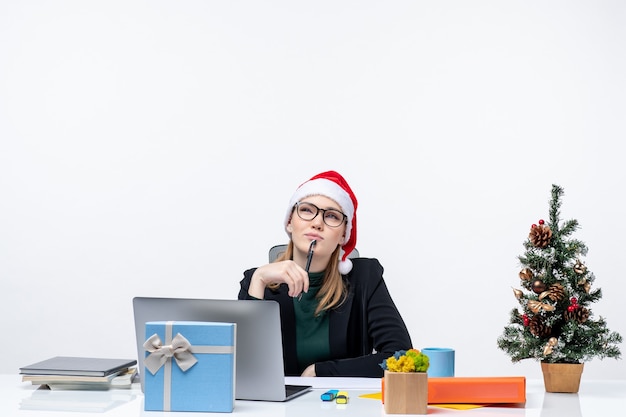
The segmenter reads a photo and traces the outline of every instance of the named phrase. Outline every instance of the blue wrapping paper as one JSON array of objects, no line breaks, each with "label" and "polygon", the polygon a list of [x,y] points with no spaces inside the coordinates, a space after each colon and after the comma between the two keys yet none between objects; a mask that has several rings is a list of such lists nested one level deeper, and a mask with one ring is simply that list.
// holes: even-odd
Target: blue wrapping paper
[{"label": "blue wrapping paper", "polygon": [[236,324],[231,323],[170,321],[146,322],[146,355],[144,359],[145,369],[143,373],[145,402],[144,407],[146,411],[232,412],[234,407],[235,389],[235,362]]}]

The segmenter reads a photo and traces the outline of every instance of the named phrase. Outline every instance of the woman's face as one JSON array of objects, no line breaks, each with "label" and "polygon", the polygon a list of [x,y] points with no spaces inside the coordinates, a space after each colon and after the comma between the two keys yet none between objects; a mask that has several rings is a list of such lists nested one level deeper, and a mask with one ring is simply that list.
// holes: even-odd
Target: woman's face
[{"label": "woman's face", "polygon": [[[316,260],[326,259],[326,265],[335,249],[342,243],[346,228],[345,221],[339,227],[330,227],[324,221],[324,212],[320,211],[317,214],[312,220],[303,220],[294,209],[287,229],[291,232],[294,250],[299,253],[294,253],[294,260],[307,255],[311,241],[317,240],[314,251]],[[301,203],[310,203],[320,209],[328,210],[333,209],[341,212],[340,206],[333,200],[324,196],[317,195],[307,197],[301,200]],[[314,214],[314,211],[308,210],[308,214]],[[312,210],[316,210],[313,206]]]}]

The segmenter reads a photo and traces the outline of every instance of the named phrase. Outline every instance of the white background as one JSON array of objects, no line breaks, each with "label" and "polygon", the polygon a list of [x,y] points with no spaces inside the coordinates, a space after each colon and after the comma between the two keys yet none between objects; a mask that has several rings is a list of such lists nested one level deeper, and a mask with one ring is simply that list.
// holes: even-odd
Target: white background
[{"label": "white background", "polygon": [[[538,362],[513,363],[495,344],[516,304],[511,287],[519,286],[517,259],[531,224],[547,216],[552,183],[565,188],[561,219],[577,218],[582,228],[574,235],[590,247],[585,261],[605,295],[592,307],[594,315],[606,317],[610,329],[626,336],[623,184],[626,101],[626,3],[619,1],[168,1],[0,0],[0,315],[3,347],[0,373],[17,373],[19,367],[55,355],[135,357],[131,299],[136,295],[220,298],[236,298],[243,270],[266,262],[269,246],[287,241],[281,224],[290,195],[301,182],[322,170],[337,169],[348,179],[359,199],[357,247],[364,257],[377,257],[385,267],[385,279],[410,331],[415,347],[446,346],[457,349],[457,376],[522,375],[540,377]],[[584,378],[625,378],[624,360],[605,359],[586,363]]]}]

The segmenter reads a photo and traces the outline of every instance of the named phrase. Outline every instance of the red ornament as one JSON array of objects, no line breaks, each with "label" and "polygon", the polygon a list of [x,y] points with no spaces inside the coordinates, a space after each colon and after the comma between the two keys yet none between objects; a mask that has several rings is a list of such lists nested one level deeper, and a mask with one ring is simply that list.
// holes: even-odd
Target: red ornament
[{"label": "red ornament", "polygon": [[531,227],[531,228],[535,228],[538,226],[536,224],[532,224]]},{"label": "red ornament", "polygon": [[541,225],[542,225],[546,222],[542,219],[541,219],[537,222]]},{"label": "red ornament", "polygon": [[525,313],[522,317],[524,326],[527,327],[529,325],[530,321],[527,315]]},{"label": "red ornament", "polygon": [[576,310],[581,307],[578,304],[578,299],[575,297],[571,297],[570,300],[571,304],[572,305],[568,306],[568,311],[571,312],[575,311]]}]

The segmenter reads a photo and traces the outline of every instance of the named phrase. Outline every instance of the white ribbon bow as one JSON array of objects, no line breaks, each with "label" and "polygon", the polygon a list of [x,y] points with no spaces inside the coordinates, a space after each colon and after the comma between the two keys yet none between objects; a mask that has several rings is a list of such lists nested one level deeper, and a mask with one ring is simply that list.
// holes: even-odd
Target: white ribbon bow
[{"label": "white ribbon bow", "polygon": [[143,346],[150,354],[144,360],[145,367],[154,375],[169,359],[173,357],[180,369],[185,372],[197,363],[197,360],[191,352],[191,345],[187,339],[179,333],[173,338],[170,345],[164,345],[156,333],[146,340]]}]

